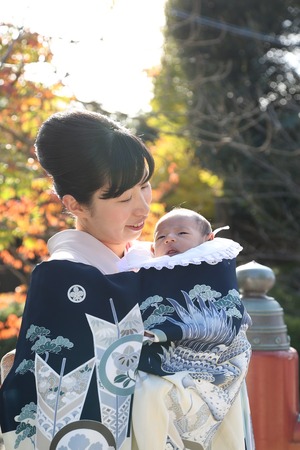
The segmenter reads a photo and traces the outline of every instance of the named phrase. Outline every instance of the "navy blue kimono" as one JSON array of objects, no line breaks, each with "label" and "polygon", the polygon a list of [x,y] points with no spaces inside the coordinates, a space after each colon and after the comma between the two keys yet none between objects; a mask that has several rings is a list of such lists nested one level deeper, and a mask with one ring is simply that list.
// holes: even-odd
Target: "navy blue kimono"
[{"label": "navy blue kimono", "polygon": [[[142,269],[138,272],[128,272],[104,275],[92,266],[75,262],[55,260],[41,263],[33,271],[17,346],[14,365],[0,389],[0,422],[7,450],[14,448],[29,449],[65,448],[60,436],[63,429],[72,427],[71,423],[100,423],[106,431],[102,435],[105,443],[121,448],[130,434],[131,410],[137,371],[162,377],[171,375],[181,370],[187,371],[195,382],[203,381],[227,388],[232,379],[244,379],[246,368],[241,370],[229,362],[232,356],[245,355],[246,367],[251,348],[245,338],[237,340],[241,330],[245,330],[249,324],[249,317],[240,300],[237,284],[235,258],[211,265],[204,262],[200,265],[177,266],[172,269]],[[216,361],[208,361],[206,355],[213,350]],[[226,364],[216,363],[221,354]]]}]

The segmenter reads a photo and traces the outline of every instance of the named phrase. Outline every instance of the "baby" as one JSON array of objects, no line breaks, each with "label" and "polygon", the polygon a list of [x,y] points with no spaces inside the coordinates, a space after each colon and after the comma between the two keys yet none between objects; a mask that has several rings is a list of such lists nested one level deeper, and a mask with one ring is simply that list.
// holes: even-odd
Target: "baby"
[{"label": "baby", "polygon": [[205,217],[191,210],[183,208],[176,208],[162,216],[156,224],[154,232],[154,241],[151,247],[151,249],[153,256],[158,257],[166,255],[171,256],[184,252],[214,238],[214,234],[212,231],[211,225]]},{"label": "baby", "polygon": [[120,270],[137,270],[142,267],[146,268],[155,267],[159,269],[163,267],[173,268],[176,265],[186,265],[189,263],[199,264],[204,261],[209,263],[214,264],[227,257],[236,257],[242,248],[239,244],[229,239],[219,238],[215,239],[215,235],[221,230],[230,228],[226,225],[213,231],[210,222],[202,215],[186,208],[175,208],[159,219],[154,230],[154,238],[153,242],[149,242],[139,241],[135,242],[118,264]]}]

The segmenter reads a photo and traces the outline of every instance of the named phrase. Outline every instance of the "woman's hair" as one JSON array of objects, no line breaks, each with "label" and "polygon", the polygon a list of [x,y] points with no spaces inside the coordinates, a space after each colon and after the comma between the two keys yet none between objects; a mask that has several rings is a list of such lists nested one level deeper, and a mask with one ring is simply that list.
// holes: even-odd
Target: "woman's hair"
[{"label": "woman's hair", "polygon": [[88,205],[94,192],[103,187],[107,188],[101,198],[112,198],[117,197],[140,182],[147,182],[152,176],[154,169],[154,161],[151,154],[141,139],[131,133],[116,122],[101,114],[87,111],[72,111],[63,113],[56,113],[46,120],[41,127],[38,133],[35,144],[37,158],[48,175],[52,177],[55,191],[60,198],[67,194],[71,195],[80,203]]}]

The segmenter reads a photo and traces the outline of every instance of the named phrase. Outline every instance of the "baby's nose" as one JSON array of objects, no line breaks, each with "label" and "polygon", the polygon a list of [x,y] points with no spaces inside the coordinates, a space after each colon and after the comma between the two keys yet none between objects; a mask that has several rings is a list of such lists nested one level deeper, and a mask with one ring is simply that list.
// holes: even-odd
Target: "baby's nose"
[{"label": "baby's nose", "polygon": [[173,242],[177,239],[176,238],[175,234],[171,233],[167,234],[169,235],[166,235],[165,239],[165,243],[172,242]]}]

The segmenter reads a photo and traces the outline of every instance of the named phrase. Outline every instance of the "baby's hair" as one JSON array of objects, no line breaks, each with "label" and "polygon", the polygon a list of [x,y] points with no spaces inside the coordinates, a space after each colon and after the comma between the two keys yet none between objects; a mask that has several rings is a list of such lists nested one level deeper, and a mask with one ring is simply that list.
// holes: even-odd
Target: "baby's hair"
[{"label": "baby's hair", "polygon": [[192,210],[186,208],[178,207],[174,207],[173,209],[160,218],[156,225],[155,229],[162,219],[163,219],[174,216],[178,216],[189,217],[195,219],[196,224],[199,226],[199,230],[202,235],[208,235],[212,232],[212,228],[210,222],[202,215]]}]

